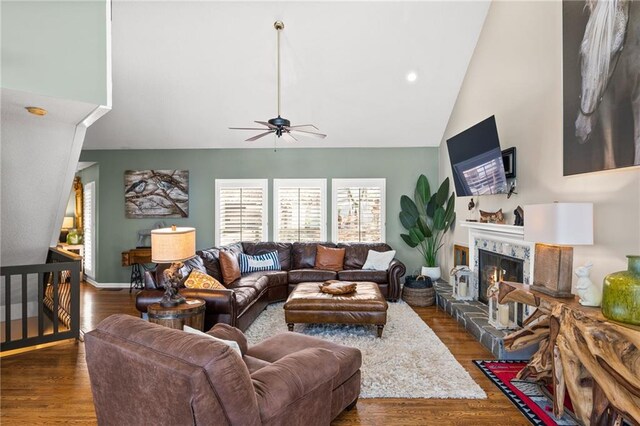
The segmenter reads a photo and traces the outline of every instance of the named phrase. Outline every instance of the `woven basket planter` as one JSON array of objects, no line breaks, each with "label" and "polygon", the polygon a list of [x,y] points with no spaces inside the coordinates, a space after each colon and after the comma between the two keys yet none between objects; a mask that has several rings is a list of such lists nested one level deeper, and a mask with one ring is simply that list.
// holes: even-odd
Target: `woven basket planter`
[{"label": "woven basket planter", "polygon": [[421,288],[411,288],[404,285],[402,293],[402,299],[408,304],[412,306],[420,307],[424,307],[433,305],[435,301],[435,291],[433,287]]}]

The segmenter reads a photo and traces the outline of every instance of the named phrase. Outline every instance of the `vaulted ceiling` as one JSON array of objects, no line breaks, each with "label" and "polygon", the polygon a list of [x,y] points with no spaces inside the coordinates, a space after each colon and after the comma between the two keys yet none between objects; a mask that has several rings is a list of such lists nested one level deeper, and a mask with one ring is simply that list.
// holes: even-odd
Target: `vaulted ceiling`
[{"label": "vaulted ceiling", "polygon": [[[282,34],[282,115],[295,124],[315,123],[328,137],[324,140],[302,140],[296,147],[383,147],[438,146],[440,142],[478,38],[489,6],[489,1],[367,2],[209,2],[173,1],[122,2],[113,2],[112,41],[113,80],[113,110],[88,129],[84,149],[144,149],[273,147],[275,137],[269,136],[254,142],[243,141],[258,132],[228,130],[228,126],[252,128],[253,120],[266,120],[276,116],[276,33],[272,22],[282,20],[286,26]],[[412,83],[406,78],[413,72],[417,78]],[[279,141],[278,146],[292,146]]]}]

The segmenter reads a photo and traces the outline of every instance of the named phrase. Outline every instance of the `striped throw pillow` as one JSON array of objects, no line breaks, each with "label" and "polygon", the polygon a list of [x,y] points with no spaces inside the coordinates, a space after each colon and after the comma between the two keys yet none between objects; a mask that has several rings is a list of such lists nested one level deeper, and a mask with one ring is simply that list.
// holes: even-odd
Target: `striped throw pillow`
[{"label": "striped throw pillow", "polygon": [[278,257],[278,253],[275,251],[260,255],[252,256],[240,253],[238,261],[239,261],[240,271],[242,274],[259,271],[276,270],[281,270],[280,263]]}]

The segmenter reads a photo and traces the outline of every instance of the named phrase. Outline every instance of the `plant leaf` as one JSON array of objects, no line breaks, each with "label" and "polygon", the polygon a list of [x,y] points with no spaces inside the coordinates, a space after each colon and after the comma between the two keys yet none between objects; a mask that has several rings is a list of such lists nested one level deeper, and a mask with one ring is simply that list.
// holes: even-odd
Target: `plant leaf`
[{"label": "plant leaf", "polygon": [[445,228],[445,212],[444,208],[440,207],[438,207],[435,212],[434,215],[433,223],[434,229],[439,230],[444,230]]},{"label": "plant leaf", "polygon": [[413,200],[407,196],[406,195],[402,195],[400,200],[401,206],[402,211],[403,211],[415,218],[416,221],[419,216],[419,213],[417,208]]},{"label": "plant leaf", "polygon": [[416,226],[417,221],[418,223],[418,218],[413,216],[404,210],[399,213],[399,218],[403,227],[408,230]]},{"label": "plant leaf", "polygon": [[425,237],[425,238],[429,238],[432,236],[432,232],[429,227],[424,216],[420,216],[419,220],[417,221],[417,225],[420,230]]},{"label": "plant leaf", "polygon": [[437,194],[433,194],[430,199],[427,205],[426,213],[428,217],[433,218],[434,216],[435,211],[437,207],[436,198]]},{"label": "plant leaf", "polygon": [[406,234],[400,234],[401,238],[403,239],[406,244],[412,248],[414,248],[418,246],[418,244],[417,244],[412,241],[410,236]]},{"label": "plant leaf", "polygon": [[419,228],[415,227],[409,230],[409,235],[411,239],[414,243],[419,244],[423,241],[424,241],[425,237],[419,229]]},{"label": "plant leaf", "polygon": [[419,196],[423,204],[431,198],[430,186],[428,180],[424,174],[421,174],[418,179],[415,192],[416,196],[416,202]]},{"label": "plant leaf", "polygon": [[449,193],[449,178],[447,177],[442,183],[440,187],[437,192],[437,195],[436,202],[439,207],[444,205],[448,197]]}]

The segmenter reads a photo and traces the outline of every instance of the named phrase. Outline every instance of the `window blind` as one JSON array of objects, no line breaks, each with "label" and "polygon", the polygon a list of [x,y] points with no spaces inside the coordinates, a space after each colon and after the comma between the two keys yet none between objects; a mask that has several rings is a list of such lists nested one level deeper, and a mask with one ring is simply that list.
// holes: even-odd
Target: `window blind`
[{"label": "window blind", "polygon": [[334,241],[339,242],[384,242],[384,184],[362,186],[356,185],[349,184],[340,186],[334,184],[334,194],[335,212],[334,219],[336,223],[334,227]]},{"label": "window blind", "polygon": [[89,278],[95,278],[94,255],[94,239],[95,235],[94,231],[95,227],[95,182],[91,181],[84,185],[83,194],[83,224],[84,246],[83,260],[84,272]]},{"label": "window blind", "polygon": [[225,245],[240,241],[266,241],[266,188],[259,186],[235,186],[227,184],[218,188],[218,245]]},{"label": "window blind", "polygon": [[294,186],[296,182],[291,182],[292,185],[274,183],[276,194],[275,214],[276,220],[276,240],[285,242],[302,241],[321,241],[326,239],[325,230],[325,202],[324,189],[321,185],[315,186]]}]

